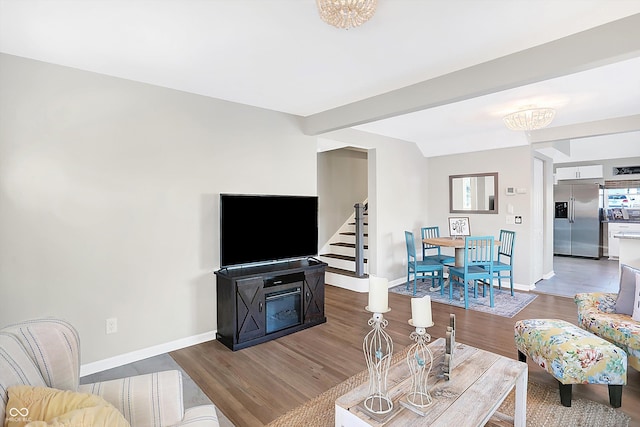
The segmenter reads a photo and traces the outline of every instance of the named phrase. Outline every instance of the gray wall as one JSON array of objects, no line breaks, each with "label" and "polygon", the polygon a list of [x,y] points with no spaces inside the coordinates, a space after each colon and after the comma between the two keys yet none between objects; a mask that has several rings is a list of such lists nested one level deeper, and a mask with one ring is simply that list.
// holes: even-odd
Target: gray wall
[{"label": "gray wall", "polygon": [[[322,136],[369,150],[369,268],[371,273],[396,281],[404,280],[406,273],[406,251],[403,230],[413,231],[418,236],[421,227],[428,225],[439,225],[443,235],[447,235],[448,217],[461,215],[449,213],[448,175],[488,172],[499,172],[499,213],[494,215],[469,214],[473,234],[489,234],[497,237],[501,228],[516,230],[515,283],[529,289],[533,284],[529,255],[532,250],[532,234],[531,215],[543,215],[548,222],[549,212],[532,213],[532,201],[533,155],[529,145],[514,148],[491,150],[447,156],[424,158],[414,144],[349,129],[335,132]],[[549,236],[545,234],[544,274],[552,271],[552,256]],[[506,224],[507,204],[513,204],[514,214],[523,216],[523,224]],[[526,193],[508,197],[504,195],[506,186],[526,189]],[[551,165],[546,170],[546,181],[552,184]],[[545,188],[545,197],[548,204],[550,199],[549,188]]]},{"label": "gray wall", "polygon": [[[317,154],[317,140],[301,134],[297,117],[25,59],[0,54],[0,280],[0,325],[33,317],[54,315],[70,319],[78,328],[83,342],[83,364],[208,333],[216,329],[215,279],[212,272],[218,268],[218,198],[220,192],[323,195],[333,185],[327,160]],[[331,160],[357,165],[358,188],[365,188],[360,176],[365,168],[369,203],[369,272],[393,280],[403,280],[406,273],[405,229],[419,233],[420,226],[438,224],[446,232],[448,213],[448,176],[456,173],[499,172],[499,215],[470,215],[473,234],[497,234],[501,227],[517,230],[515,282],[530,286],[531,271],[526,255],[531,249],[531,204],[532,154],[529,146],[425,159],[415,144],[349,129],[321,136],[336,141],[337,146],[354,146],[366,151],[366,168],[362,156]],[[514,214],[524,216],[522,225],[506,225],[507,202],[514,205]],[[105,335],[105,318],[118,317],[119,333]],[[504,197],[505,186],[526,188],[528,194]],[[333,213],[321,196],[322,222]]]},{"label": "gray wall", "polygon": [[[448,156],[428,158],[429,182],[428,189],[429,199],[427,220],[425,224],[440,226],[441,235],[448,235],[448,216],[468,216],[470,220],[471,233],[475,235],[492,235],[498,238],[500,229],[516,230],[516,241],[514,249],[514,282],[529,287],[532,281],[529,255],[531,251],[531,224],[532,206],[531,201],[532,187],[532,155],[529,145],[514,148],[491,150]],[[449,214],[448,179],[449,175],[498,172],[498,214]],[[523,224],[506,224],[507,204],[513,204],[513,214],[523,216]],[[505,187],[525,188],[528,193],[511,196],[505,196]]]},{"label": "gray wall", "polygon": [[418,230],[427,219],[426,210],[428,174],[427,160],[415,144],[382,136],[351,129],[346,129],[322,135],[322,139],[331,140],[338,146],[356,147],[367,151],[368,191],[369,208],[368,223],[368,268],[369,273],[395,281],[402,281],[406,276],[406,250],[404,230]]},{"label": "gray wall", "polygon": [[319,207],[319,247],[323,246],[354,212],[354,203],[362,202],[367,198],[368,186],[367,155],[366,151],[344,148],[318,153],[318,185]]},{"label": "gray wall", "polygon": [[[78,327],[82,340],[82,364],[216,330],[215,278],[212,272],[218,268],[218,200],[220,192],[301,194],[316,195],[316,139],[301,134],[297,117],[2,54],[0,58],[0,278],[0,325],[40,316],[62,316]],[[105,335],[105,319],[117,316],[119,332]],[[260,230],[256,230],[256,241],[246,245],[260,244]]]}]

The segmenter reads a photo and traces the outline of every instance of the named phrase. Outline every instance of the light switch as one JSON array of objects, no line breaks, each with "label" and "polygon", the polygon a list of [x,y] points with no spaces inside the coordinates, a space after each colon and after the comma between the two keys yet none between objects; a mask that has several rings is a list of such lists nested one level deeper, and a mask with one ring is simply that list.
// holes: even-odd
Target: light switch
[{"label": "light switch", "polygon": [[514,212],[514,208],[512,204],[510,203],[508,203],[507,206],[507,211],[509,214],[513,214]]},{"label": "light switch", "polygon": [[515,224],[515,216],[513,215],[507,215],[506,218],[506,224]]}]

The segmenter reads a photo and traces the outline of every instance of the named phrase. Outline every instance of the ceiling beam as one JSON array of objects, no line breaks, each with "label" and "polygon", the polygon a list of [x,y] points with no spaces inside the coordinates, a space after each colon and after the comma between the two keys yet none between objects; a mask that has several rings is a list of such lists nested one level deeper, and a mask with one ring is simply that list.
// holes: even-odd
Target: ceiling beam
[{"label": "ceiling beam", "polygon": [[640,114],[636,115],[607,119],[570,125],[548,128],[532,131],[528,135],[529,142],[533,144],[545,143],[554,141],[571,140],[596,136],[621,133],[640,131]]},{"label": "ceiling beam", "polygon": [[406,87],[302,118],[303,132],[308,135],[316,135],[335,130],[347,128],[383,119],[465,100],[488,94],[579,72],[640,56],[640,13],[528,49]]}]

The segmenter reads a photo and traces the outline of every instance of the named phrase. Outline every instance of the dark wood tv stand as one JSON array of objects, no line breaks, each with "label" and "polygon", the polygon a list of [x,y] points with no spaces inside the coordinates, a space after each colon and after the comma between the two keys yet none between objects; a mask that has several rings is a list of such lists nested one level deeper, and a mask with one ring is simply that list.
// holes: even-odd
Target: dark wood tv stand
[{"label": "dark wood tv stand", "polygon": [[216,338],[227,347],[234,351],[299,331],[326,322],[324,310],[325,263],[313,258],[302,259],[251,266],[223,268],[215,272],[217,279],[217,331]]}]

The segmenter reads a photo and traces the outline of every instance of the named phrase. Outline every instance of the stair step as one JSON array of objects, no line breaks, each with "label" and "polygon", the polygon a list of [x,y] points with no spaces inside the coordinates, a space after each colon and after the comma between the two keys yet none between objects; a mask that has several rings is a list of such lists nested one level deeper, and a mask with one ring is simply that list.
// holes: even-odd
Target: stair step
[{"label": "stair step", "polygon": [[[349,222],[348,225],[354,225],[355,227],[356,223],[354,222]],[[363,223],[364,226],[368,226],[368,223],[366,222]]]},{"label": "stair step", "polygon": [[[340,235],[351,236],[355,236],[356,233],[354,232],[341,232]],[[368,233],[363,233],[363,236],[366,237],[368,236]]]},{"label": "stair step", "polygon": [[[356,273],[353,271],[346,270],[338,268],[332,267],[327,267],[325,272],[328,272],[345,276],[357,278]],[[361,278],[368,278],[368,274],[364,274]]]},{"label": "stair step", "polygon": [[[347,261],[355,262],[355,257],[351,256],[342,255],[336,254],[329,253],[325,254],[321,254],[321,256],[329,258],[338,259],[342,260]],[[367,263],[367,259],[364,259],[364,263]]]},{"label": "stair step", "polygon": [[[355,244],[353,243],[339,242],[335,242],[337,243],[331,243],[330,246],[337,246],[349,248],[354,248],[355,250]],[[368,245],[363,245],[364,250],[365,249],[368,249]]]}]

